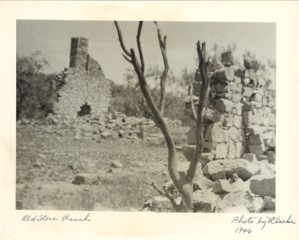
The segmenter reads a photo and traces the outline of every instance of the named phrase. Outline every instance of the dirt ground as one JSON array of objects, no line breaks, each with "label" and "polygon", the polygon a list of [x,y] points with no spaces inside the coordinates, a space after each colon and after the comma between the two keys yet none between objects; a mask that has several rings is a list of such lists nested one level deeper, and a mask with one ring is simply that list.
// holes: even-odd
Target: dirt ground
[{"label": "dirt ground", "polygon": [[[16,194],[16,209],[68,210],[123,211],[141,211],[143,204],[151,197],[159,194],[149,185],[153,182],[160,186],[169,179],[167,168],[167,147],[163,145],[155,145],[136,139],[103,139],[96,141],[90,138],[75,140],[73,132],[55,133],[48,133],[43,126],[30,126],[17,125],[17,160],[16,181],[17,185]],[[77,185],[72,183],[76,175],[83,174],[99,177],[96,183]],[[186,161],[182,153],[178,151],[178,161]],[[123,165],[119,167],[112,166],[115,160]]]}]

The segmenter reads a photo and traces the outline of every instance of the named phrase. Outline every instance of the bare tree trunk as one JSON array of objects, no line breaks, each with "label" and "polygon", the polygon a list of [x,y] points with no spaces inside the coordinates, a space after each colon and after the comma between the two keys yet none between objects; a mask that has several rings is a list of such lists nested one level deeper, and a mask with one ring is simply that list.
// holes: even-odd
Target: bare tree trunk
[{"label": "bare tree trunk", "polygon": [[[202,151],[203,142],[202,117],[202,112],[207,91],[208,86],[207,73],[207,64],[205,60],[205,42],[201,50],[199,41],[197,44],[197,50],[200,61],[200,68],[203,79],[203,84],[201,88],[201,92],[197,116],[197,123],[196,127],[197,131],[197,146],[192,160],[186,175],[180,175],[177,168],[176,151],[174,142],[163,116],[164,107],[160,109],[156,105],[144,75],[144,62],[141,45],[140,38],[143,22],[139,22],[138,30],[136,39],[137,41],[139,56],[141,65],[136,57],[134,49],[127,50],[123,41],[120,29],[118,24],[115,20],[115,24],[122,49],[124,53],[123,55],[126,60],[132,64],[137,75],[141,90],[148,104],[155,122],[161,130],[164,136],[168,149],[168,170],[171,178],[182,198],[181,203],[176,203],[174,199],[168,194],[166,195],[170,200],[174,208],[177,212],[189,212],[193,210],[193,179],[195,174],[198,161]],[[157,23],[156,24],[158,31],[158,36],[162,55],[164,61],[165,69],[161,77],[161,95],[165,90],[165,84],[168,68],[168,63],[165,51],[166,47],[166,35],[163,42],[161,39],[160,32]],[[160,102],[160,107],[165,105],[165,96],[163,98],[164,103]]]},{"label": "bare tree trunk", "polygon": [[208,72],[208,61],[206,61],[206,46],[205,41],[200,47],[200,43],[198,40],[197,45],[197,51],[199,59],[199,67],[202,78],[202,85],[200,91],[199,101],[197,114],[196,127],[196,148],[193,154],[193,156],[190,163],[187,176],[190,178],[194,177],[195,172],[197,167],[198,161],[201,155],[203,148],[203,141],[204,143],[203,134],[203,111],[204,105],[206,98],[210,80],[209,81]]}]

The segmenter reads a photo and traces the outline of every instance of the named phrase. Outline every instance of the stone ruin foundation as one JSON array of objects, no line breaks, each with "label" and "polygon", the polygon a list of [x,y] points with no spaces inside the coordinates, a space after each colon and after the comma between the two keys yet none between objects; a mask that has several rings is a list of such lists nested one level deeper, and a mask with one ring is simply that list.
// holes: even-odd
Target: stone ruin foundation
[{"label": "stone ruin foundation", "polygon": [[61,116],[74,118],[83,116],[89,114],[98,117],[108,111],[109,103],[111,96],[109,83],[106,79],[99,63],[88,54],[88,39],[80,37],[82,38],[71,38],[70,62],[69,67],[56,76],[55,81],[58,92],[59,100],[54,104],[53,109],[54,113]]}]

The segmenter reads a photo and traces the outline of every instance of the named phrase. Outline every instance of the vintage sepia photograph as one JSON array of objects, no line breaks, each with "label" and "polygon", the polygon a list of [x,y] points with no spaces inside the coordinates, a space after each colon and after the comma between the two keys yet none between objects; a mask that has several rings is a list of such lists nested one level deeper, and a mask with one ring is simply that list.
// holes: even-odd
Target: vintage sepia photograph
[{"label": "vintage sepia photograph", "polygon": [[178,212],[201,213],[249,213],[272,214],[276,212],[276,22],[270,22],[115,21],[34,20],[17,19],[16,27],[16,210],[82,211],[151,212],[169,213]]}]

